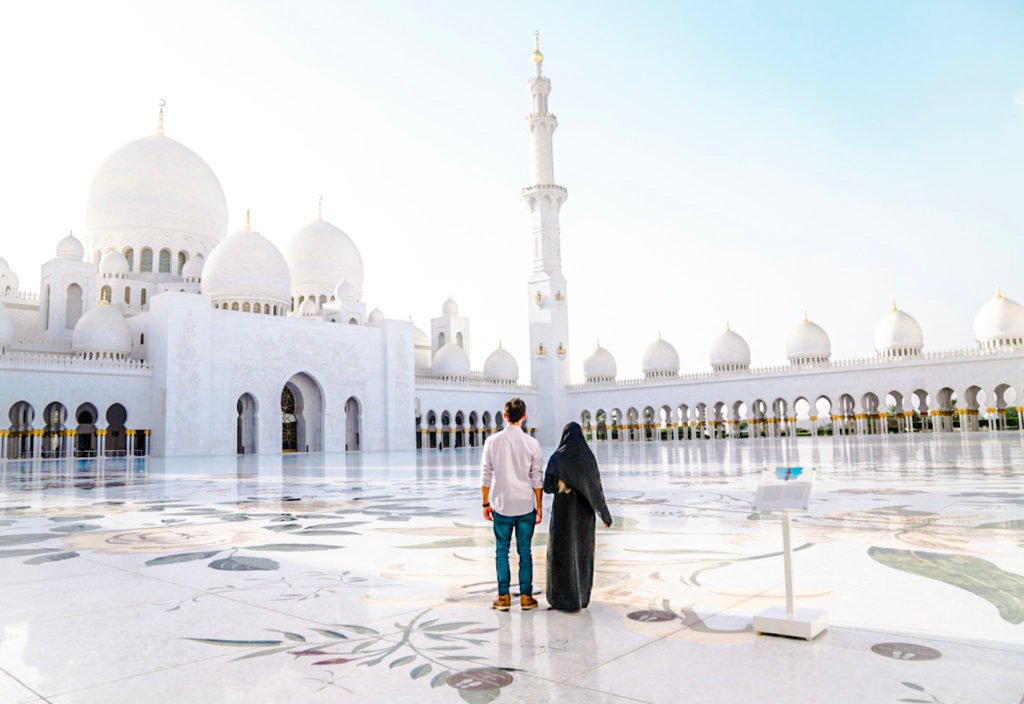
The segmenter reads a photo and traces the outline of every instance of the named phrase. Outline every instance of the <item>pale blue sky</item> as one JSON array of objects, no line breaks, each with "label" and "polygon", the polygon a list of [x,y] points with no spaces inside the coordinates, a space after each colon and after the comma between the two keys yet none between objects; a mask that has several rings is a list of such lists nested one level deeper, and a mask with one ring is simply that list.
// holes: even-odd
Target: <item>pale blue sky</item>
[{"label": "pale blue sky", "polygon": [[92,171],[115,146],[153,131],[158,98],[167,98],[167,134],[196,150],[213,168],[225,188],[235,230],[251,207],[255,226],[279,245],[314,215],[316,196],[324,193],[326,216],[354,237],[366,264],[366,300],[390,317],[413,317],[424,328],[450,293],[473,322],[473,361],[476,368],[501,337],[527,370],[528,220],[517,191],[529,181],[529,149],[521,118],[527,112],[533,29],[540,28],[560,128],[555,138],[556,179],[571,192],[562,219],[564,264],[570,287],[571,349],[575,372],[598,338],[617,356],[621,375],[638,374],[642,349],[660,332],[680,350],[684,371],[706,370],[708,344],[727,319],[751,344],[755,364],[782,363],[786,335],[805,310],[831,334],[835,358],[870,355],[873,326],[894,298],[925,327],[926,350],[970,346],[973,314],[996,290],[1024,301],[1020,248],[1024,170],[1024,7],[1020,2],[923,2],[448,3],[348,2],[6,3],[0,9],[0,59],[6,76],[0,122],[0,187],[4,192],[0,249],[30,290],[38,287],[38,267],[68,228],[84,231],[84,202]]}]

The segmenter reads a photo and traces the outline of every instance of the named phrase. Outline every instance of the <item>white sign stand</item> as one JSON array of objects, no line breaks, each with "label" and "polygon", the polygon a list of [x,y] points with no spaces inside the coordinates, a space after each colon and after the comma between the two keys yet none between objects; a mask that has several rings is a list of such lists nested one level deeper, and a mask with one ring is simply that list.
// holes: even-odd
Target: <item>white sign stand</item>
[{"label": "white sign stand", "polygon": [[811,640],[826,629],[828,624],[828,615],[825,611],[796,608],[793,590],[792,567],[791,510],[807,510],[815,471],[805,472],[803,468],[793,467],[764,471],[754,500],[754,509],[759,511],[782,510],[782,522],[786,599],[786,605],[769,607],[756,615],[753,620],[754,632]]}]

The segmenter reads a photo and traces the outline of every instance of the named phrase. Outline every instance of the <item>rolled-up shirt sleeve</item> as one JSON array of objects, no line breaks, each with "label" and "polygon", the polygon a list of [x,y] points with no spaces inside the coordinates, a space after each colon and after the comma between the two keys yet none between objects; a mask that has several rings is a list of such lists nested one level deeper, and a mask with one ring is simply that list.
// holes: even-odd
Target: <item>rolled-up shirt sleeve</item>
[{"label": "rolled-up shirt sleeve", "polygon": [[491,443],[485,442],[482,454],[481,466],[482,486],[487,487],[491,487],[494,473],[494,469],[490,457],[490,451]]},{"label": "rolled-up shirt sleeve", "polygon": [[535,489],[539,489],[543,487],[544,483],[543,460],[541,449],[539,443],[533,442],[530,460],[530,478],[532,485]]}]

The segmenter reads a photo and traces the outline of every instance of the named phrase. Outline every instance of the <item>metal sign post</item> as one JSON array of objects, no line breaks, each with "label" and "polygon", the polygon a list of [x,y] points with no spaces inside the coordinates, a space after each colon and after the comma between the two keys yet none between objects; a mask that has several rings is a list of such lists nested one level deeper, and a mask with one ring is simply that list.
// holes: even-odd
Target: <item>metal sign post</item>
[{"label": "metal sign post", "polygon": [[812,639],[828,627],[828,612],[810,609],[796,609],[793,586],[791,527],[791,511],[796,510],[807,510],[814,479],[814,470],[806,471],[801,467],[782,467],[764,471],[754,501],[754,511],[771,511],[778,510],[782,512],[782,523],[786,602],[785,607],[777,606],[770,607],[755,615],[752,626],[756,632],[773,635]]}]

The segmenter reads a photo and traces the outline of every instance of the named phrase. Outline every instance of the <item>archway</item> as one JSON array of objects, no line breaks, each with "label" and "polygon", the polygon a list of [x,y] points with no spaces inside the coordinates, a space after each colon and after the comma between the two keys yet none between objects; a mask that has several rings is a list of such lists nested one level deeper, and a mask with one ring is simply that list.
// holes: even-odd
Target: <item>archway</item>
[{"label": "archway", "polygon": [[62,457],[64,453],[65,424],[67,412],[64,406],[58,402],[52,402],[44,409],[43,420],[45,424],[44,429],[43,442],[41,454],[44,458]]},{"label": "archway", "polygon": [[9,418],[11,423],[8,444],[8,459],[14,459],[31,458],[33,454],[33,432],[34,408],[27,401],[19,401],[12,406],[9,412]]},{"label": "archway", "polygon": [[236,403],[236,454],[254,454],[258,452],[258,408],[256,399],[248,392],[240,396]]},{"label": "archway", "polygon": [[281,403],[282,419],[282,452],[321,452],[323,448],[323,410],[324,402],[322,393],[316,381],[306,373],[298,373],[291,377],[282,389]]},{"label": "archway", "polygon": [[358,400],[354,397],[350,397],[346,402],[345,406],[346,422],[346,451],[359,451],[361,448],[361,408]]},{"label": "archway", "polygon": [[95,424],[98,417],[98,410],[90,403],[84,403],[77,408],[75,416],[76,425],[76,455],[82,457],[91,457],[96,455],[96,428]]},{"label": "archway", "polygon": [[123,405],[116,403],[109,407],[106,413],[107,426],[104,444],[104,455],[109,456],[125,456],[127,452],[127,439],[126,428],[127,412]]}]

